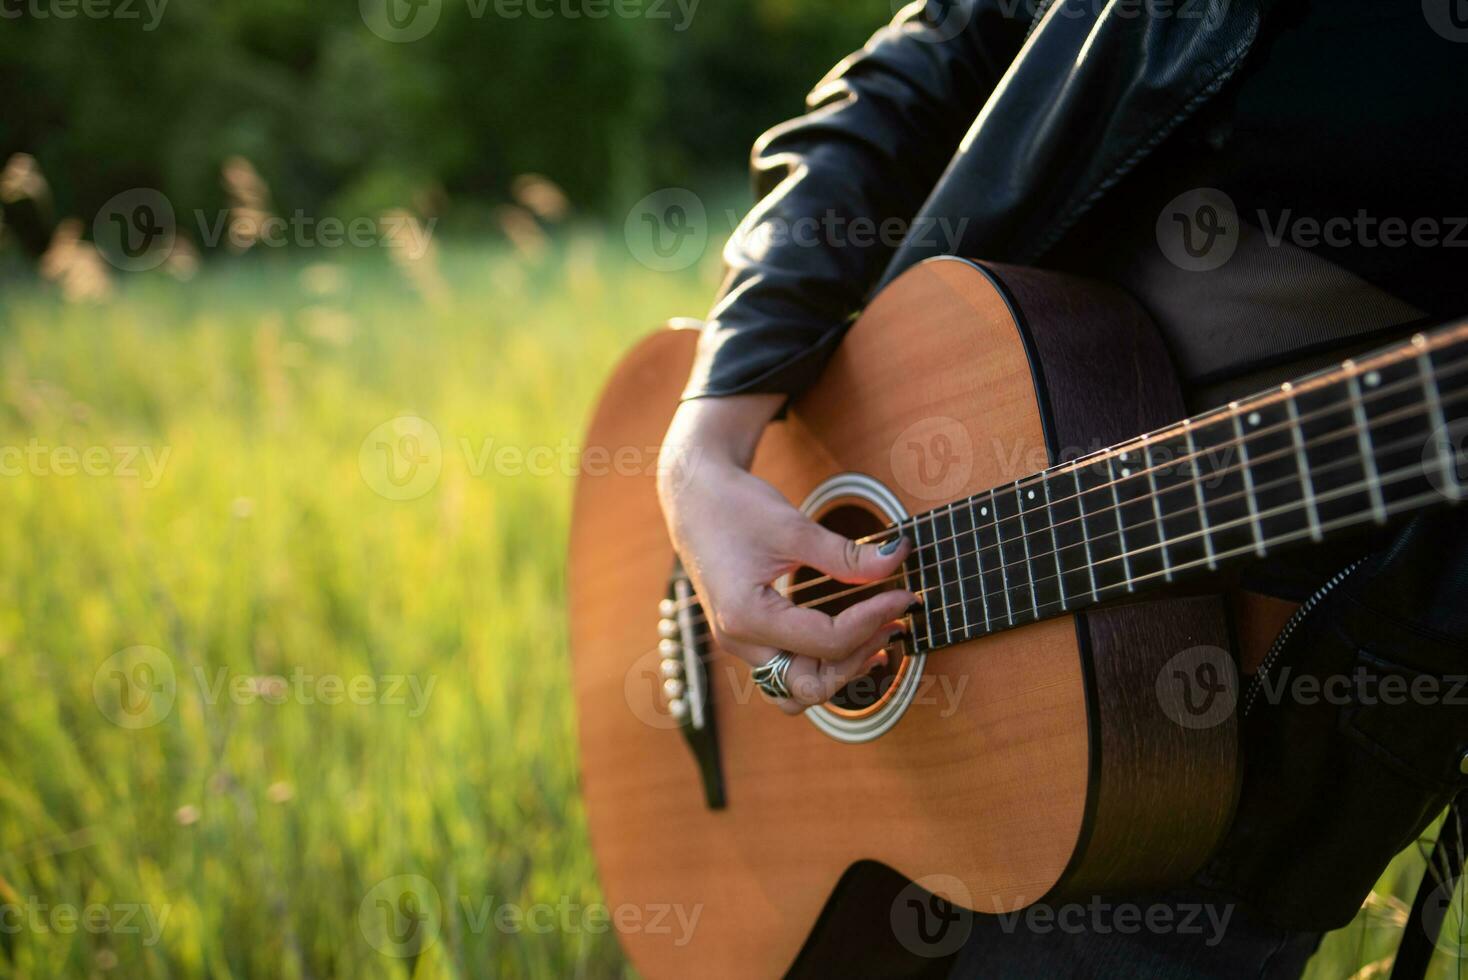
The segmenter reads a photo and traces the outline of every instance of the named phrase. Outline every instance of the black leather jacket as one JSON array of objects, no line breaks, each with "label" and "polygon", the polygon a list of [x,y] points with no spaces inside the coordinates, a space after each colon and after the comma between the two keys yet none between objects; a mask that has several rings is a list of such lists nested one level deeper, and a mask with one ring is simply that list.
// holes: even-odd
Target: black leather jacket
[{"label": "black leather jacket", "polygon": [[[1128,0],[1083,0],[1054,4],[1037,0],[934,0],[913,5],[812,91],[809,114],[771,130],[758,141],[751,159],[759,202],[725,248],[730,275],[707,323],[685,397],[756,392],[798,393],[817,376],[853,316],[882,284],[921,259],[946,253],[1031,264],[1170,133],[1210,98],[1237,71],[1259,33],[1263,0],[1175,0],[1173,17],[1147,16],[1148,4]],[[790,230],[814,215],[835,232],[813,248]],[[899,246],[895,235],[858,236],[851,223],[859,220],[911,231]]]}]

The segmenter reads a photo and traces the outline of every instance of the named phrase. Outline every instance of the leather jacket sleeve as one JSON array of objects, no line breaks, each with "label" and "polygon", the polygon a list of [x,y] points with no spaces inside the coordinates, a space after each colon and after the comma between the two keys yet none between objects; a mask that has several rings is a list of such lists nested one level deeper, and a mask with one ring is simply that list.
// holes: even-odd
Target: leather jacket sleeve
[{"label": "leather jacket sleeve", "polygon": [[904,236],[954,234],[944,227],[908,227],[1023,41],[1029,17],[1004,15],[1000,9],[1030,9],[998,0],[927,0],[910,5],[859,52],[843,62],[809,94],[809,114],[776,127],[757,140],[751,159],[758,204],[735,231],[723,254],[729,272],[704,328],[685,398],[751,393],[797,394],[813,382]]}]

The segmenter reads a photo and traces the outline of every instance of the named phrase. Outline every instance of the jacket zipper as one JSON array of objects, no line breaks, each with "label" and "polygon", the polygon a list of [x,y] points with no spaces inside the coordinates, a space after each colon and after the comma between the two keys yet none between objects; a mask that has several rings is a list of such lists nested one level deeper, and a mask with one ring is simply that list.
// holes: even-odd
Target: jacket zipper
[{"label": "jacket zipper", "polygon": [[1284,649],[1293,635],[1312,611],[1351,574],[1365,562],[1366,558],[1362,557],[1355,560],[1339,571],[1307,599],[1291,616],[1279,633],[1251,682],[1245,696],[1242,717],[1247,718],[1268,674],[1282,654]]}]

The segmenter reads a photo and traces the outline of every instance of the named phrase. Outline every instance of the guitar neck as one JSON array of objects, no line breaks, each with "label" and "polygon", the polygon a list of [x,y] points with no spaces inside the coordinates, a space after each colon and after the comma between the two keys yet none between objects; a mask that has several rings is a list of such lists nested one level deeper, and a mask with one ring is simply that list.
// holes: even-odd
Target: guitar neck
[{"label": "guitar neck", "polygon": [[1191,579],[1268,555],[1295,542],[1314,541],[1438,504],[1461,501],[1468,478],[1462,445],[1468,433],[1468,322],[1412,338],[1408,343],[1341,365],[911,518],[897,527],[916,545],[904,566],[908,586],[922,597],[923,606],[912,614],[912,643],[922,652]]}]

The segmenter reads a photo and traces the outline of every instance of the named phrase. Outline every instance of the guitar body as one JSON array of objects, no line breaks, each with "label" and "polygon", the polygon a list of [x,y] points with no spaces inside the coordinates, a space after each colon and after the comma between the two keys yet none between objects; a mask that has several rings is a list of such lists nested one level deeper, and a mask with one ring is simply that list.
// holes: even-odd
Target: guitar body
[{"label": "guitar body", "polygon": [[[1233,719],[1195,728],[1171,720],[1157,692],[1164,665],[1186,649],[1230,646],[1222,599],[1199,596],[1143,601],[1054,618],[926,654],[919,693],[889,730],[857,745],[837,740],[803,717],[788,717],[755,693],[745,664],[715,649],[708,659],[708,683],[726,806],[709,808],[696,764],[660,693],[657,610],[676,560],[659,509],[652,467],[586,466],[576,490],[570,557],[571,634],[586,809],[606,900],[631,961],[647,977],[780,975],[846,970],[866,975],[940,975],[952,947],[902,923],[911,895],[930,893],[979,913],[1007,912],[1040,901],[1183,882],[1203,862],[1228,825],[1236,789],[1237,747]],[[913,269],[878,296],[847,335],[819,381],[762,438],[753,469],[798,505],[839,473],[865,474],[915,514],[1164,424],[1185,414],[1167,355],[1143,314],[1117,290],[1045,273],[939,258]],[[615,461],[618,448],[659,445],[695,355],[697,332],[683,328],[646,338],[619,366],[601,398],[585,444]]]}]

